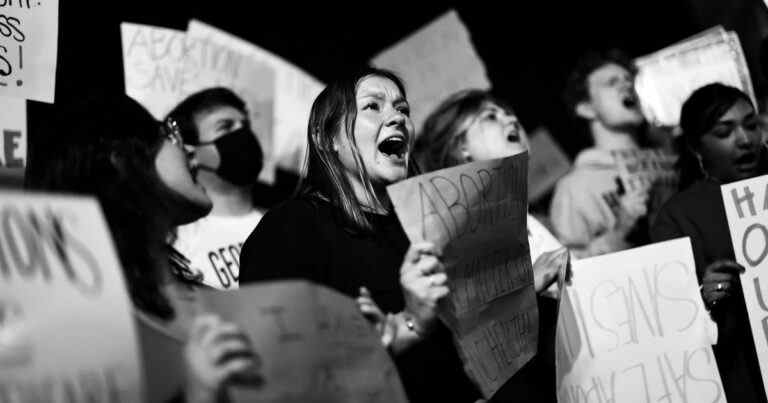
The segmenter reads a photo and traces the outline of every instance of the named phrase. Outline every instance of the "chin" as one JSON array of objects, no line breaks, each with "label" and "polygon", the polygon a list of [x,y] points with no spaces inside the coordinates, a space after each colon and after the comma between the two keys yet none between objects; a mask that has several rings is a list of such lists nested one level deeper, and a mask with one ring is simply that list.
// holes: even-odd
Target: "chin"
[{"label": "chin", "polygon": [[407,178],[407,172],[404,166],[401,168],[394,169],[389,169],[383,172],[377,172],[374,181],[380,183],[384,185],[390,185],[398,182]]}]

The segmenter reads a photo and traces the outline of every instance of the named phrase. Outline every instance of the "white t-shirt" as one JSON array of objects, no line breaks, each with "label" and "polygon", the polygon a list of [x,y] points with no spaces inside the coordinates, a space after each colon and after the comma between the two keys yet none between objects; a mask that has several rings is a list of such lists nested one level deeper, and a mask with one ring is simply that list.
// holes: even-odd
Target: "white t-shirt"
[{"label": "white t-shirt", "polygon": [[226,290],[238,288],[239,281],[239,256],[243,244],[259,222],[263,215],[263,211],[255,210],[253,212],[239,216],[218,216],[210,215],[190,224],[178,227],[177,232],[177,238],[174,247],[191,261],[191,270],[203,273],[203,283],[214,288]]}]

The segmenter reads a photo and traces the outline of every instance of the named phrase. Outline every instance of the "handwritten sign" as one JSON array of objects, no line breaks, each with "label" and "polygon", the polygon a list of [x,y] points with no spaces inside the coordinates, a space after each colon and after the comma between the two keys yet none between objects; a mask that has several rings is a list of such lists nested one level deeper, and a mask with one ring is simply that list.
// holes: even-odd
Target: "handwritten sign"
[{"label": "handwritten sign", "polygon": [[353,300],[327,288],[302,281],[285,281],[242,287],[236,291],[224,293],[211,291],[201,294],[205,310],[220,314],[223,319],[240,324],[249,337],[260,360],[259,376],[249,383],[236,384],[229,390],[234,402],[268,401],[273,402],[405,402],[406,398],[396,368],[367,320],[362,316]]},{"label": "handwritten sign", "polygon": [[399,219],[411,242],[431,241],[443,252],[444,263],[452,287],[447,302],[440,306],[439,316],[451,329],[466,366],[486,397],[490,396],[535,354],[538,334],[538,316],[526,228],[526,213],[527,153],[507,158],[477,162],[432,172],[392,185],[387,189]]},{"label": "handwritten sign", "polygon": [[27,143],[26,101],[19,99],[0,97],[0,185],[20,186],[23,179],[24,169],[26,165]]},{"label": "handwritten sign", "polygon": [[121,30],[125,87],[127,94],[145,107],[156,119],[161,120],[186,96],[192,92],[186,87],[195,77],[195,71],[185,70],[184,65],[185,55],[197,45],[188,39],[185,32],[161,27],[128,23],[121,23]]},{"label": "handwritten sign", "polygon": [[95,200],[84,198],[4,192],[0,196],[0,380],[0,395],[4,401],[76,401],[143,402],[136,335],[129,301],[118,260],[101,210]]},{"label": "handwritten sign", "polygon": [[688,237],[648,246],[573,262],[574,278],[563,296],[557,334],[558,401],[562,403],[579,402],[613,402],[617,403],[658,401],[677,402],[726,402],[712,350],[711,324],[700,297],[691,246]]},{"label": "handwritten sign", "polygon": [[[273,107],[268,110],[274,114],[270,131],[272,139],[265,150],[271,150],[272,159],[277,165],[295,172],[299,172],[306,152],[306,127],[312,103],[324,86],[304,72],[289,63],[265,50],[196,20],[191,20],[187,34],[194,38],[207,38],[226,45],[272,71],[270,76],[271,86],[266,86],[265,77],[258,79],[259,83],[245,83],[262,97],[269,95],[273,101]],[[265,109],[262,114],[267,113]]]},{"label": "handwritten sign", "polygon": [[766,200],[768,184],[768,176],[761,176],[721,186],[722,195],[731,235],[736,261],[745,268],[745,273],[740,277],[759,363],[764,382],[768,394],[768,348],[768,305],[765,300],[768,293],[768,278],[765,273],[768,263],[765,259],[768,254],[768,229],[766,225],[768,214]]},{"label": "handwritten sign", "polygon": [[528,178],[528,201],[533,201],[537,200],[543,196],[556,185],[557,181],[570,170],[571,163],[568,157],[553,138],[546,128],[540,127],[532,133],[529,143],[530,155]]},{"label": "handwritten sign", "polygon": [[58,0],[2,0],[0,4],[0,96],[27,99],[50,103],[54,102],[58,38]]},{"label": "handwritten sign", "polygon": [[635,87],[645,114],[653,124],[663,126],[675,126],[679,125],[680,111],[683,103],[693,91],[707,84],[718,82],[738,88],[748,94],[756,106],[755,98],[749,71],[739,39],[735,32],[725,31],[722,27],[718,26],[654,53],[640,58],[635,61],[638,71],[635,81]]},{"label": "handwritten sign", "polygon": [[417,128],[423,123],[429,113],[444,99],[455,92],[469,88],[487,89],[491,86],[486,74],[484,65],[474,49],[469,33],[456,12],[451,10],[392,47],[380,53],[372,59],[371,64],[377,67],[393,70],[403,78],[407,87],[412,119]]}]

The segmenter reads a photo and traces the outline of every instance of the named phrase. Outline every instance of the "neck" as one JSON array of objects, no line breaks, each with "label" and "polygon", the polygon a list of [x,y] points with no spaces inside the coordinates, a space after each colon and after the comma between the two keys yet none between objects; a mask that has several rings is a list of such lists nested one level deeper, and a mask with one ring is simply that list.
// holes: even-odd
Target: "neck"
[{"label": "neck", "polygon": [[596,120],[591,123],[591,131],[594,142],[596,148],[606,150],[629,149],[639,148],[635,139],[636,133],[636,129],[618,129],[606,127],[602,122]]},{"label": "neck", "polygon": [[368,211],[380,214],[387,214],[386,206],[389,204],[389,198],[386,191],[386,187],[381,187],[373,186],[374,193],[382,205],[370,199],[369,195],[359,178],[351,174],[347,174],[348,180],[353,189],[353,191],[358,202]]},{"label": "neck", "polygon": [[251,186],[236,186],[222,179],[214,173],[199,170],[197,178],[204,188],[213,203],[213,207],[210,214],[220,216],[237,216],[247,214],[254,210],[251,194]]}]

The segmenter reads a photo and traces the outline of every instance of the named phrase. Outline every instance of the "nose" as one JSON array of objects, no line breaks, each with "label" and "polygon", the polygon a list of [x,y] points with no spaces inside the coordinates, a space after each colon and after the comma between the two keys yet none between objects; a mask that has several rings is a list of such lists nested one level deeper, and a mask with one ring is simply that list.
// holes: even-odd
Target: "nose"
[{"label": "nose", "polygon": [[748,147],[752,145],[752,142],[750,138],[749,133],[743,126],[740,125],[735,128],[736,144],[742,147]]},{"label": "nose", "polygon": [[395,126],[404,126],[405,124],[406,119],[406,115],[403,113],[399,111],[395,110],[389,117],[386,122],[385,124],[390,127]]}]

